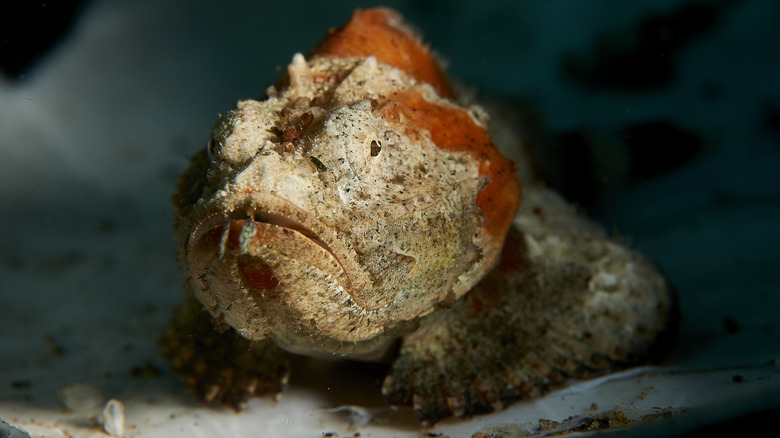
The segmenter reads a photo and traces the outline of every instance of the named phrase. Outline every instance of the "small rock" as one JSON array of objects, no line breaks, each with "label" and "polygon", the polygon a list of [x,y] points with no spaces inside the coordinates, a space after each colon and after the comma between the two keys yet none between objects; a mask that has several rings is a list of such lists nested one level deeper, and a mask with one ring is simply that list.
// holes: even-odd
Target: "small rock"
[{"label": "small rock", "polygon": [[125,419],[124,408],[124,404],[120,401],[111,398],[106,405],[102,413],[102,421],[105,432],[113,436],[121,436],[124,431]]},{"label": "small rock", "polygon": [[58,395],[68,409],[76,413],[86,413],[91,414],[99,411],[104,402],[105,398],[99,390],[90,384],[82,383],[74,383],[59,391]]}]

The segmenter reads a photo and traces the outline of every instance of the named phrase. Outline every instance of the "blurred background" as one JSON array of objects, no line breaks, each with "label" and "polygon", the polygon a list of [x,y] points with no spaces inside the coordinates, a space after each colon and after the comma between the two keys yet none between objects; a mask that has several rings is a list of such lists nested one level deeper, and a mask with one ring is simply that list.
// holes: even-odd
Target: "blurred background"
[{"label": "blurred background", "polygon": [[[60,428],[75,436],[92,434],[91,420],[63,407],[62,388],[85,381],[107,398],[125,399],[131,436],[166,436],[198,427],[242,437],[261,423],[306,436],[320,436],[332,424],[309,411],[330,407],[328,399],[294,391],[273,409],[260,402],[249,407],[261,413],[251,417],[201,409],[167,368],[156,342],[181,294],[170,221],[170,195],[191,154],[204,146],[217,115],[231,109],[239,98],[260,97],[296,53],[310,51],[329,29],[345,23],[354,8],[373,6],[375,2],[204,2],[94,0],[82,2],[28,2],[17,9],[3,5],[0,21],[0,305],[0,419],[54,437]],[[698,412],[689,423],[673,423],[666,432],[728,426],[743,431],[778,415],[780,324],[777,274],[780,262],[780,3],[770,0],[521,1],[383,1],[402,13],[445,61],[452,78],[496,110],[493,118],[516,126],[535,155],[540,176],[588,214],[653,259],[678,290],[683,315],[679,345],[659,370],[660,378],[639,383],[665,393],[668,406]],[[522,406],[511,416],[454,425],[450,436],[466,436],[494,422],[534,421],[537,412]],[[544,417],[559,421],[575,411],[549,409]],[[314,390],[329,392],[338,382],[312,382]],[[399,433],[386,425],[391,436],[418,436],[411,428]],[[615,394],[601,405],[619,404],[622,396]],[[695,396],[717,386],[719,396]],[[335,418],[333,431],[347,423]]]}]

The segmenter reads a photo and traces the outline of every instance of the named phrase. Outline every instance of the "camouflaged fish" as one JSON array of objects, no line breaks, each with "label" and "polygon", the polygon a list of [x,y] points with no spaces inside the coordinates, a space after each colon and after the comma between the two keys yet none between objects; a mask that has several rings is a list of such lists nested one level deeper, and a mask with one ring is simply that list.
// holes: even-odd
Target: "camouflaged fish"
[{"label": "camouflaged fish", "polygon": [[554,192],[525,181],[522,195],[515,164],[499,152],[486,129],[487,115],[477,107],[461,107],[443,70],[398,13],[387,9],[358,10],[346,25],[332,32],[307,56],[295,55],[284,77],[259,100],[243,100],[217,122],[207,147],[194,156],[173,197],[181,260],[194,296],[182,308],[161,340],[174,366],[205,401],[241,407],[249,397],[280,394],[288,379],[290,354],[363,360],[394,360],[381,390],[390,404],[412,406],[421,420],[430,423],[449,416],[461,417],[496,410],[515,400],[544,393],[547,388],[571,378],[586,378],[651,359],[673,324],[674,299],[664,279],[648,261],[626,247],[607,238],[601,228],[579,215]]}]

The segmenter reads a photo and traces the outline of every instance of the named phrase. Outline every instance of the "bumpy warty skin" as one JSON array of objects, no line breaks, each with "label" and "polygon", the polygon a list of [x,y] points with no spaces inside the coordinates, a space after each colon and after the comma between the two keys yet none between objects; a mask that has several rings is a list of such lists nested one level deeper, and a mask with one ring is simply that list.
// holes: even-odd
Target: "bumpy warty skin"
[{"label": "bumpy warty skin", "polygon": [[363,355],[381,352],[388,342],[417,324],[417,320],[443,306],[450,306],[493,267],[504,236],[486,229],[486,218],[476,202],[479,193],[490,183],[490,176],[479,174],[487,159],[466,151],[443,149],[433,141],[430,130],[411,123],[399,106],[412,98],[424,102],[422,110],[434,109],[457,112],[484,133],[478,111],[470,112],[439,96],[435,88],[373,58],[304,57],[297,54],[288,68],[287,84],[269,88],[266,100],[245,100],[219,121],[209,147],[202,192],[191,208],[183,208],[178,225],[185,261],[192,273],[196,296],[209,310],[250,340],[270,338],[288,350],[305,354]]},{"label": "bumpy warty skin", "polygon": [[[284,389],[291,368],[288,351],[309,356],[384,359],[392,342],[401,344],[381,391],[390,404],[412,406],[422,421],[431,423],[452,415],[462,417],[499,409],[517,399],[539,395],[570,378],[585,378],[656,359],[675,329],[676,304],[667,282],[649,261],[615,240],[532,177],[533,164],[523,163],[519,173],[524,187],[522,205],[516,166],[498,151],[486,130],[487,116],[479,109],[458,106],[446,77],[427,50],[393,10],[373,9],[356,12],[349,24],[332,32],[309,56],[295,55],[284,76],[261,100],[244,100],[217,121],[207,147],[193,157],[173,199],[180,254],[194,296],[180,310],[160,342],[175,368],[204,401],[241,408],[250,396],[277,396]],[[502,145],[521,145],[521,137],[512,128],[495,130]],[[206,307],[219,332],[198,308]]]},{"label": "bumpy warty skin", "polygon": [[570,379],[584,379],[657,359],[674,336],[676,304],[663,276],[642,256],[607,237],[603,229],[579,214],[557,194],[540,186],[528,185],[503,251],[499,265],[453,307],[429,316],[416,331],[406,336],[397,359],[384,383],[383,394],[391,404],[412,406],[421,420],[432,423],[449,416],[461,417],[498,410],[519,399],[539,396]]}]

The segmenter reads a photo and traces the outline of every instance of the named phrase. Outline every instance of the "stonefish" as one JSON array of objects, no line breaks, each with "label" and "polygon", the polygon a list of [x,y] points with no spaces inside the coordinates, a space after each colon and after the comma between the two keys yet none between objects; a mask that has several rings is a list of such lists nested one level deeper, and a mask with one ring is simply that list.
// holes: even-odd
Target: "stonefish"
[{"label": "stonefish", "polygon": [[347,25],[332,31],[307,57],[296,53],[284,76],[259,100],[244,100],[217,121],[207,147],[194,156],[173,198],[180,257],[195,299],[185,302],[161,341],[174,366],[205,401],[241,407],[249,397],[280,394],[288,379],[290,354],[332,358],[393,361],[381,391],[391,405],[411,405],[421,420],[430,423],[452,415],[460,417],[496,410],[515,400],[544,393],[547,388],[571,378],[585,378],[653,359],[673,325],[674,300],[666,281],[648,261],[626,247],[606,237],[601,228],[580,215],[559,196],[524,176],[523,199],[515,164],[500,153],[487,131],[487,115],[479,107],[461,107],[451,84],[425,45],[396,12],[384,8],[356,11]]}]

